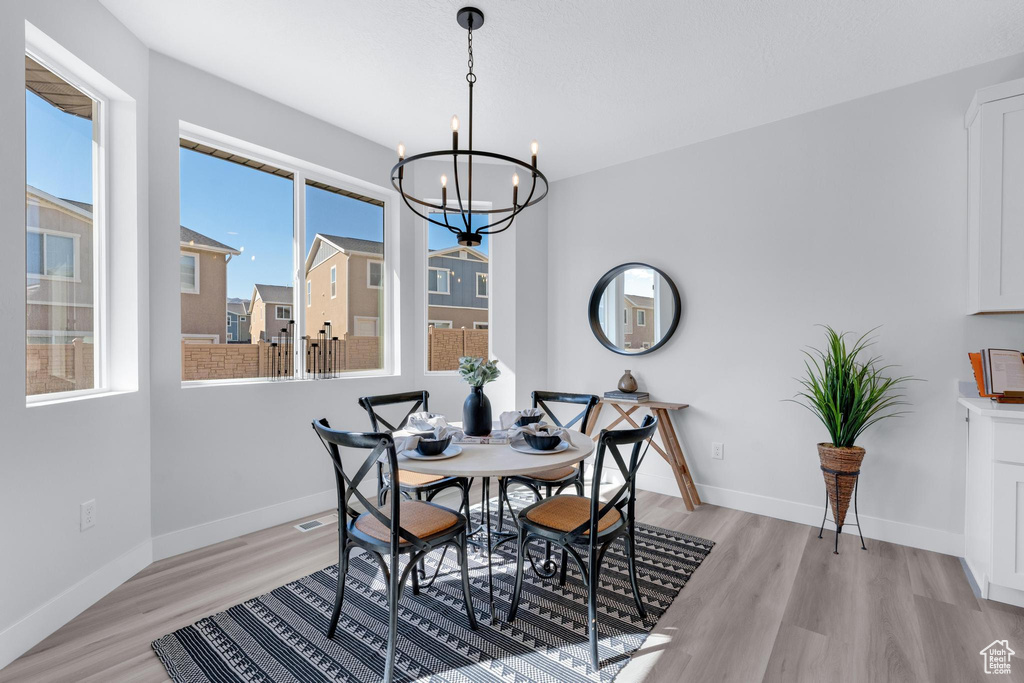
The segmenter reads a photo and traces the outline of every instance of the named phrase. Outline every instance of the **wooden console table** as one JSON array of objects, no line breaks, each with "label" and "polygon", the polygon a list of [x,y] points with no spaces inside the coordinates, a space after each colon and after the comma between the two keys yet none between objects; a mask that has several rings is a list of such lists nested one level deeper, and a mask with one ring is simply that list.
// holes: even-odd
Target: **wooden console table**
[{"label": "wooden console table", "polygon": [[600,436],[592,436],[605,404],[611,406],[620,414],[604,429],[612,429],[622,421],[626,421],[635,428],[640,428],[638,422],[634,420],[633,415],[639,408],[647,408],[658,421],[658,432],[662,441],[661,447],[652,439],[651,446],[663,457],[673,470],[683,501],[688,511],[694,510],[694,506],[702,503],[692,478],[680,443],[668,412],[688,408],[687,404],[650,401],[639,403],[606,398],[602,398],[593,412],[591,419],[584,432],[596,441]]}]

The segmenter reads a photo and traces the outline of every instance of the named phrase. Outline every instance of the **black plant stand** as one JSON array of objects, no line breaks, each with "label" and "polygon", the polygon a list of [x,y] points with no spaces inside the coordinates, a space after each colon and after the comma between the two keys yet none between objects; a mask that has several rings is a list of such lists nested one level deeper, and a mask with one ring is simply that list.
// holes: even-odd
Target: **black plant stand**
[{"label": "black plant stand", "polygon": [[[821,470],[827,474],[833,475],[835,479],[835,486],[838,498],[839,486],[838,488],[839,477],[855,477],[853,494],[856,523],[851,525],[857,527],[861,542],[862,550],[866,550],[866,547],[859,522],[859,513],[857,505],[857,492],[859,488],[859,477],[860,471],[852,472],[841,472],[821,466]],[[834,554],[839,554],[838,549],[839,536],[844,525],[838,524],[834,519],[828,520],[828,514],[830,506],[829,493],[826,484],[826,493],[825,510],[818,538],[821,539],[826,520],[832,522],[836,528]]]}]

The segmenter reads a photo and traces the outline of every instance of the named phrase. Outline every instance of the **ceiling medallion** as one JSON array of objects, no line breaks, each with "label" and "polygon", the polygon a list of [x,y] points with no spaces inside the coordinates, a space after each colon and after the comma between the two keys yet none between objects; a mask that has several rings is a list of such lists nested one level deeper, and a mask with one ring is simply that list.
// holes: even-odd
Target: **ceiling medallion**
[{"label": "ceiling medallion", "polygon": [[[480,10],[472,7],[464,7],[457,12],[457,21],[468,33],[468,72],[466,76],[469,92],[468,148],[459,148],[459,118],[453,115],[451,120],[452,142],[451,149],[426,152],[407,157],[404,144],[398,144],[398,162],[391,170],[392,183],[412,211],[430,223],[445,228],[457,236],[458,245],[471,247],[480,245],[483,236],[503,232],[524,209],[542,202],[548,192],[548,181],[537,165],[538,142],[531,141],[531,162],[526,162],[503,154],[473,149],[473,88],[476,81],[473,56],[473,32],[484,24],[484,16]],[[500,161],[513,165],[511,206],[486,210],[473,210],[473,163],[475,157]],[[444,174],[440,176],[441,202],[436,203],[415,197],[404,189],[405,168],[414,162],[435,157],[439,158],[450,157],[456,198],[451,204],[448,200],[448,176]],[[525,201],[519,202],[520,171],[532,178]],[[459,172],[459,161],[468,163],[468,173],[465,179],[465,198]],[[473,215],[484,215],[487,219],[487,225],[473,226]],[[429,214],[441,214],[442,220],[431,218]],[[538,181],[543,184],[538,195]]]}]

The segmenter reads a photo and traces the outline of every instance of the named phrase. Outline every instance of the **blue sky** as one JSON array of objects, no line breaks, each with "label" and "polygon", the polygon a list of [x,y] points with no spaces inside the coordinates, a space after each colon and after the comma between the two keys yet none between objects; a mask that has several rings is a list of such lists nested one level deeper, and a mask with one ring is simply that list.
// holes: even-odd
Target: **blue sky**
[{"label": "blue sky", "polygon": [[[250,298],[254,283],[291,285],[293,217],[292,181],[182,148],[180,152],[180,224],[242,251],[228,264],[228,297]],[[58,197],[85,202],[92,202],[92,122],[63,112],[26,90],[27,183]],[[306,253],[317,232],[383,241],[383,209],[370,203],[307,186]],[[429,249],[440,249],[456,245],[456,237],[442,227],[429,225]],[[473,216],[474,227],[486,224],[487,216]],[[488,253],[488,239],[485,235],[479,250]]]}]

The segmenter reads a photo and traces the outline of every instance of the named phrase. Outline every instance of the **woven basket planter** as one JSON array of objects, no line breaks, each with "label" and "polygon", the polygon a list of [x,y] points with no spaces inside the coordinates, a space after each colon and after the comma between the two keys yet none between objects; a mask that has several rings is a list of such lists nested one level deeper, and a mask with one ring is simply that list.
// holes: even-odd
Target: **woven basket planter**
[{"label": "woven basket planter", "polygon": [[[865,449],[858,447],[836,447],[829,443],[819,443],[817,446],[824,479],[834,519],[837,527],[842,528],[845,518],[865,453]],[[838,477],[832,472],[848,473],[853,476],[845,476],[841,473]],[[827,469],[833,472],[823,471]]]}]

